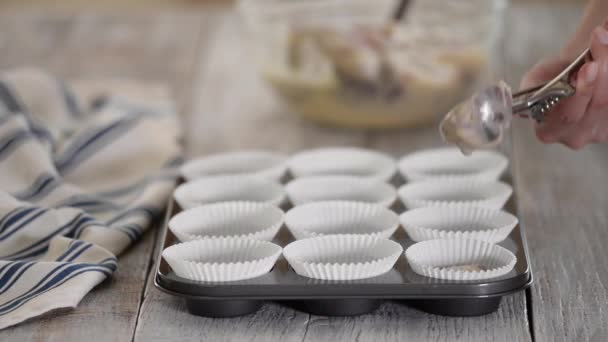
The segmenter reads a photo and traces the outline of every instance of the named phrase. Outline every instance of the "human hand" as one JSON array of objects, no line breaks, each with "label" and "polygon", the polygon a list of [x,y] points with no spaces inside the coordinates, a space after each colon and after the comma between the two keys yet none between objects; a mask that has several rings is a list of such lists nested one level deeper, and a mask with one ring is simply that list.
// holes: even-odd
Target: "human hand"
[{"label": "human hand", "polygon": [[[603,25],[594,28],[590,41],[590,47],[593,60],[585,63],[572,77],[571,82],[576,87],[576,93],[571,97],[562,100],[546,114],[544,122],[535,126],[537,137],[545,143],[560,143],[577,150],[588,144],[608,141],[608,20]],[[566,67],[572,61],[563,57],[553,57],[540,62],[531,69],[524,77],[521,84],[521,88],[528,88],[550,80]]]}]

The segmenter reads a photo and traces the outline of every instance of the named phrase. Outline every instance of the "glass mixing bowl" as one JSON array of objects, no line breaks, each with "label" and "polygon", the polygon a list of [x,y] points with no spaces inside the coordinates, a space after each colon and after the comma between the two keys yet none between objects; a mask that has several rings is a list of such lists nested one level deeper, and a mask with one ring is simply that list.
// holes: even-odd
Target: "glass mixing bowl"
[{"label": "glass mixing bowl", "polygon": [[252,43],[260,73],[293,111],[316,121],[339,126],[366,128],[389,128],[419,125],[436,121],[453,106],[471,94],[480,80],[484,79],[491,65],[502,22],[503,0],[462,0],[458,1],[428,0],[413,0],[403,19],[397,22],[390,19],[398,4],[397,0],[239,0],[239,7]]}]

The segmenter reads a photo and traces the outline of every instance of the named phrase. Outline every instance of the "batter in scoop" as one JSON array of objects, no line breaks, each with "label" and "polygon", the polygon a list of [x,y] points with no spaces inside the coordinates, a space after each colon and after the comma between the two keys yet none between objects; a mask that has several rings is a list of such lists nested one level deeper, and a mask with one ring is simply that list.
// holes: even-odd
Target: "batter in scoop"
[{"label": "batter in scoop", "polygon": [[474,149],[486,149],[495,147],[502,141],[505,131],[509,128],[512,117],[512,98],[511,91],[508,85],[502,81],[497,84],[484,89],[466,101],[458,105],[447,114],[440,124],[440,132],[444,141],[457,145],[465,155],[470,155]]}]

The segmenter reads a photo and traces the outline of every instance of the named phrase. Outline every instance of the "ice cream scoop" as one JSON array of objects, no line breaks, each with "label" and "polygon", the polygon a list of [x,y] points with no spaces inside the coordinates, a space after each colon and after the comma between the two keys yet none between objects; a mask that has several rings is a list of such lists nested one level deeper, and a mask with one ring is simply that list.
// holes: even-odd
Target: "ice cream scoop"
[{"label": "ice cream scoop", "polygon": [[585,62],[591,58],[590,50],[586,49],[567,67],[553,79],[542,85],[512,94],[510,87],[503,81],[485,88],[475,94],[469,99],[453,108],[445,117],[440,124],[440,132],[445,142],[456,144],[464,154],[469,154],[476,149],[486,149],[495,147],[502,141],[514,115],[530,116],[539,122],[543,121],[546,112],[564,98],[574,95],[576,91],[570,81],[572,74],[578,70]]}]

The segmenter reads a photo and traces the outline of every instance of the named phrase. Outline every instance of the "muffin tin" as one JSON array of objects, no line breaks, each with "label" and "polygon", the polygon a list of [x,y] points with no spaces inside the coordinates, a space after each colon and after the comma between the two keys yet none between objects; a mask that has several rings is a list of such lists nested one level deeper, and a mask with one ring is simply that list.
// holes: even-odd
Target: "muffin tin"
[{"label": "muffin tin", "polygon": [[[395,265],[387,272],[378,276],[353,280],[324,280],[301,276],[290,266],[284,256],[280,257],[269,272],[254,278],[236,281],[218,282],[195,281],[180,277],[160,255],[157,259],[155,284],[160,290],[185,299],[188,311],[195,315],[214,317],[233,317],[255,312],[266,301],[278,302],[313,314],[333,316],[357,315],[372,312],[385,300],[397,301],[430,313],[455,316],[470,316],[486,314],[497,310],[502,297],[526,289],[532,282],[526,241],[522,226],[517,224],[505,240],[497,244],[515,256],[517,260],[512,270],[496,278],[477,280],[448,280],[421,276],[414,271],[406,259],[405,253],[401,253]],[[183,210],[173,199],[169,205],[161,234],[162,244],[161,251],[180,242],[168,227],[168,221]],[[283,247],[296,240],[284,225],[272,242]],[[402,246],[404,251],[414,243],[400,227],[391,239]],[[405,210],[403,204],[397,201],[390,209],[399,215]],[[395,176],[390,182],[395,187],[404,183],[403,177]],[[513,213],[515,208],[513,199],[506,203],[505,210]],[[282,207],[286,212],[292,205],[286,202]],[[511,183],[507,176],[503,181]]]}]

